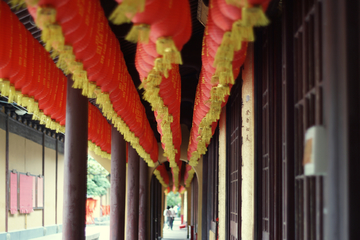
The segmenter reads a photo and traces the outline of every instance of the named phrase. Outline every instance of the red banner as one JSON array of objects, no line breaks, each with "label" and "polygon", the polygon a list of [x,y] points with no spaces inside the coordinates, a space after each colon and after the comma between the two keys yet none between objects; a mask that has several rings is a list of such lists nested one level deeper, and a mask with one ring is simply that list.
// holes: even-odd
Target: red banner
[{"label": "red banner", "polygon": [[33,198],[32,200],[33,194],[33,177],[22,174],[20,174],[20,195],[19,199],[20,205],[20,213],[31,213],[33,210]]}]

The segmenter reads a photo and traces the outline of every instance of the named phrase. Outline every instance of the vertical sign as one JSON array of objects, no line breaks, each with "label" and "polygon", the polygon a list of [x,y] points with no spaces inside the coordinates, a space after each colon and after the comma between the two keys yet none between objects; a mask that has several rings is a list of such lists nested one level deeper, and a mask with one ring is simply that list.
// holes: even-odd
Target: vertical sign
[{"label": "vertical sign", "polygon": [[254,47],[253,43],[249,43],[245,62],[242,74],[243,83],[242,90],[242,101],[243,103],[241,116],[242,118],[242,148],[241,152],[242,156],[242,188],[241,186],[242,191],[241,195],[242,197],[241,212],[242,216],[241,229],[241,239],[253,239],[254,219],[254,147],[254,101],[253,103],[254,95],[254,72],[253,55]]},{"label": "vertical sign", "polygon": [[16,173],[11,172],[10,175],[10,211],[11,214],[15,214],[17,212],[18,208],[18,199],[17,195],[18,183],[18,174]]}]

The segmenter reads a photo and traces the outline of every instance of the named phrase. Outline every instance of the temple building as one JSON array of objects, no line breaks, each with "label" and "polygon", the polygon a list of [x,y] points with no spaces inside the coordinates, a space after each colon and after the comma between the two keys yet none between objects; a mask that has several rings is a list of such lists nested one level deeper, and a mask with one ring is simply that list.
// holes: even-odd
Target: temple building
[{"label": "temple building", "polygon": [[91,239],[85,228],[90,209],[87,198],[87,164],[89,155],[108,171],[111,186],[99,202],[103,215],[109,215],[110,240],[140,240],[170,239],[164,236],[169,192],[179,193],[181,197],[181,226],[187,239],[216,240],[352,240],[360,237],[357,218],[360,214],[360,179],[357,172],[360,167],[360,2],[350,0],[70,0],[0,0],[0,172],[0,240],[50,239],[79,240]]}]

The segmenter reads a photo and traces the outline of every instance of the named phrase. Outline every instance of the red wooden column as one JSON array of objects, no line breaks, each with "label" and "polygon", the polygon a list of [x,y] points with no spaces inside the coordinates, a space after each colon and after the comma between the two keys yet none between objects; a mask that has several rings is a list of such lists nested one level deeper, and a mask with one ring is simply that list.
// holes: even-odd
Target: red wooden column
[{"label": "red wooden column", "polygon": [[124,239],[125,211],[126,179],[126,143],[122,135],[112,126],[111,153],[111,187],[110,226],[110,240],[120,240]]},{"label": "red wooden column", "polygon": [[81,90],[72,88],[73,82],[70,75],[68,76],[67,91],[66,121],[65,144],[64,175],[64,192],[63,215],[63,229],[62,240],[85,240],[85,218],[87,181],[87,151],[88,129],[88,99],[81,94]]},{"label": "red wooden column", "polygon": [[139,208],[139,157],[136,151],[132,148],[129,143],[128,152],[128,165],[127,188],[127,213],[126,236],[126,240],[137,240],[138,236],[138,230]]},{"label": "red wooden column", "polygon": [[139,220],[138,239],[141,240],[146,240],[147,238],[147,225],[146,221],[147,217],[147,202],[148,182],[148,169],[147,165],[143,159],[140,160],[139,181]]}]

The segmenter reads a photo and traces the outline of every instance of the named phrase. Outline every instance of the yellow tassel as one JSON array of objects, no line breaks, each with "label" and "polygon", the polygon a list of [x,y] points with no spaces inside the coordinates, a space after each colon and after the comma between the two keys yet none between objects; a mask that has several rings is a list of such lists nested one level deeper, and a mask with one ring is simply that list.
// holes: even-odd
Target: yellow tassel
[{"label": "yellow tassel", "polygon": [[16,97],[16,91],[14,86],[10,86],[9,89],[8,102],[11,103],[15,101]]},{"label": "yellow tassel", "polygon": [[154,67],[155,71],[159,72],[160,73],[164,74],[164,75],[167,79],[169,76],[168,72],[172,67],[170,62],[166,61],[162,58],[156,58],[154,63]]},{"label": "yellow tassel", "polygon": [[46,43],[45,48],[48,51],[52,50],[53,48],[55,49],[59,49],[64,45],[65,39],[63,35],[61,26],[54,24],[52,25],[47,26],[49,27],[44,28],[43,33],[41,37],[44,42]]},{"label": "yellow tassel", "polygon": [[226,0],[226,2],[227,4],[235,6],[240,8],[241,7],[246,6],[248,2],[246,1],[248,0]]},{"label": "yellow tassel", "polygon": [[144,81],[143,86],[144,84],[145,88],[153,86],[156,87],[154,86],[159,86],[161,84],[162,78],[160,74],[156,71],[153,71],[153,70],[149,72],[148,76]]},{"label": "yellow tassel", "polygon": [[2,81],[0,84],[1,84],[1,92],[3,96],[9,96],[10,86],[10,82],[6,81]]},{"label": "yellow tassel", "polygon": [[131,18],[127,17],[126,14],[129,11],[133,12],[136,10],[134,9],[129,8],[123,4],[119,4],[112,13],[109,18],[110,21],[117,25],[119,25],[125,23],[129,23],[131,22]]},{"label": "yellow tassel", "polygon": [[21,107],[23,105],[22,101],[23,97],[22,93],[18,91],[16,91],[16,101]]},{"label": "yellow tassel", "polygon": [[47,7],[38,7],[37,10],[37,14],[36,23],[38,27],[44,30],[44,28],[46,28],[50,25],[54,24],[56,20],[56,10],[55,8]]},{"label": "yellow tassel", "polygon": [[17,8],[17,10],[22,8],[26,8],[26,2],[23,0],[11,0],[10,3],[13,8],[14,6],[16,10]]},{"label": "yellow tassel", "polygon": [[34,109],[35,111],[34,106],[34,100],[32,98],[28,98],[27,102],[26,105],[27,103],[27,108],[29,113],[34,113]]},{"label": "yellow tassel", "polygon": [[96,86],[95,84],[88,82],[84,84],[83,87],[82,91],[82,95],[87,96],[89,98],[95,98],[94,89],[95,91]]},{"label": "yellow tassel", "polygon": [[135,15],[135,14],[139,12],[143,12],[145,8],[145,0],[123,0],[121,4],[117,6],[113,13],[110,15],[109,19],[115,24],[121,24],[127,22],[131,22],[131,20]]},{"label": "yellow tassel", "polygon": [[214,64],[215,68],[216,66],[224,62],[231,62],[233,61],[234,51],[234,46],[233,42],[231,38],[231,32],[225,32],[223,37],[222,42],[217,51],[215,57],[213,66]]},{"label": "yellow tassel", "polygon": [[234,79],[232,66],[232,62],[227,61],[223,61],[223,62],[218,63],[216,68],[215,75],[212,77],[216,78],[216,76],[219,80],[219,83],[223,85],[230,84],[234,84],[235,80]]},{"label": "yellow tassel", "polygon": [[33,7],[37,5],[39,1],[40,0],[27,0],[26,4],[29,6],[32,6]]},{"label": "yellow tassel", "polygon": [[126,39],[126,40],[134,43],[139,42],[148,44],[147,43],[149,42],[150,32],[150,25],[146,24],[140,24],[136,25],[133,25],[129,33],[127,34]]},{"label": "yellow tassel", "polygon": [[63,70],[65,74],[69,74],[70,72],[69,67],[75,64],[75,57],[73,53],[73,49],[71,46],[65,45],[63,47],[58,49],[58,51],[54,51],[52,55],[52,57],[56,57],[57,54],[59,56],[57,64],[57,67]]},{"label": "yellow tassel", "polygon": [[233,74],[233,71],[231,70],[227,70],[229,71],[224,71],[220,72],[219,80],[219,84],[225,85],[230,84],[234,84],[235,82]]},{"label": "yellow tassel", "polygon": [[182,64],[181,54],[180,53],[176,47],[174,42],[171,37],[161,37],[157,39],[156,44],[156,48],[157,52],[159,55],[163,55],[163,61],[167,63]]},{"label": "yellow tassel", "polygon": [[255,27],[261,26],[265,26],[269,24],[270,22],[268,18],[266,16],[262,8],[262,6],[256,6],[252,7],[244,7],[242,10],[242,14],[243,22],[245,26],[257,26]]},{"label": "yellow tassel", "polygon": [[[38,105],[38,102],[35,102],[33,98],[32,101],[33,99],[32,103],[33,113],[34,115],[38,115],[40,112]],[[42,111],[41,113],[43,114]]]},{"label": "yellow tassel", "polygon": [[241,50],[242,45],[242,41],[244,41],[253,42],[255,39],[254,35],[253,28],[252,26],[246,26],[241,19],[233,23],[231,34],[231,38],[235,46],[235,51]]}]

